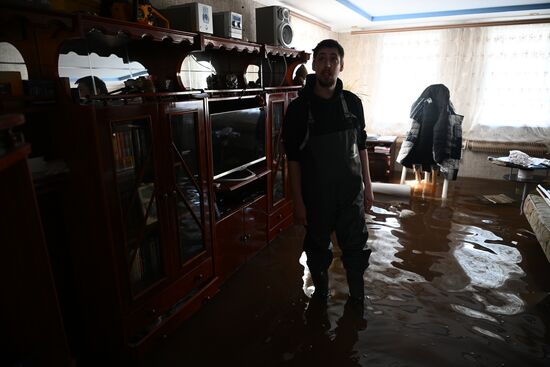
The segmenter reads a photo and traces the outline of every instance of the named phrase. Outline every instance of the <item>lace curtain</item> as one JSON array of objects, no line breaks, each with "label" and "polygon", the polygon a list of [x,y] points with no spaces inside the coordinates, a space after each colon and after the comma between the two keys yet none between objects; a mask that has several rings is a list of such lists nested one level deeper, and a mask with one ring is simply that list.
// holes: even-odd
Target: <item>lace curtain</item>
[{"label": "lace curtain", "polygon": [[342,75],[346,88],[356,92],[363,100],[366,116],[368,133],[375,134],[403,136],[410,127],[409,108],[427,85],[440,83],[445,84],[451,92],[451,99],[457,112],[465,116],[463,129],[466,138],[502,141],[540,141],[550,144],[550,24],[534,24],[484,27],[470,27],[450,29],[355,35],[340,35],[340,39],[346,50],[344,71]]}]

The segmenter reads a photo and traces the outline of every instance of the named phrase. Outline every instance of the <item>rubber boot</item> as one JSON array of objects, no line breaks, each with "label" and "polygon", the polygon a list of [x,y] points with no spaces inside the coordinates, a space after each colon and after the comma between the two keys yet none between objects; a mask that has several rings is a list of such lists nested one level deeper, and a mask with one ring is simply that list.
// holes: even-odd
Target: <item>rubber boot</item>
[{"label": "rubber boot", "polygon": [[327,299],[325,298],[315,296],[316,292],[309,301],[305,310],[304,314],[304,318],[305,324],[308,328],[308,329],[316,334],[323,334],[330,329],[331,324],[328,318],[327,305]]},{"label": "rubber boot", "polygon": [[326,271],[322,271],[318,272],[311,272],[312,279],[315,289],[313,296],[314,297],[322,299],[326,299],[328,296],[328,274]]},{"label": "rubber boot", "polygon": [[363,272],[347,271],[347,279],[349,290],[349,297],[350,301],[357,302],[364,302],[364,283]]}]

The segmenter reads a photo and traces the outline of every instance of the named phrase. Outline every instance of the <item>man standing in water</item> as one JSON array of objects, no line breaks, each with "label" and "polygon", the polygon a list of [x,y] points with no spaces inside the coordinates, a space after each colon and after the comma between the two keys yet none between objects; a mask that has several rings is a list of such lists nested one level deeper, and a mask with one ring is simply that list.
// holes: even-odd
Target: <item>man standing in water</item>
[{"label": "man standing in water", "polygon": [[289,172],[294,208],[295,223],[306,226],[304,248],[315,289],[313,297],[326,300],[329,294],[327,272],[332,260],[330,236],[335,230],[338,243],[342,250],[342,259],[346,272],[350,295],[350,300],[360,302],[364,301],[364,272],[367,267],[371,250],[366,247],[368,233],[364,215],[372,206],[373,198],[366,147],[366,135],[363,109],[360,99],[353,93],[343,90],[342,81],[337,77],[344,67],[344,48],[335,40],[327,39],[320,42],[313,50],[313,74],[308,75],[305,86],[299,93],[299,97],[289,105],[283,124],[283,140],[289,163]]}]

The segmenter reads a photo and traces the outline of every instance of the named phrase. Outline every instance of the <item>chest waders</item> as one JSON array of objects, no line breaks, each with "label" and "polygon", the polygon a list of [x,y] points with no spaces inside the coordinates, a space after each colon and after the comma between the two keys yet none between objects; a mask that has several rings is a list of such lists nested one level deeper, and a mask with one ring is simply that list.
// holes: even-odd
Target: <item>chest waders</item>
[{"label": "chest waders", "polygon": [[[363,274],[368,265],[368,261],[371,251],[366,246],[368,234],[364,213],[362,168],[357,145],[357,130],[354,122],[355,116],[349,112],[347,104],[342,93],[340,97],[345,119],[348,129],[322,135],[310,135],[315,128],[315,122],[310,108],[308,108],[308,119],[305,139],[301,145],[302,157],[300,161],[302,185],[302,192],[307,214],[306,236],[304,242],[304,250],[307,256],[307,264],[311,273],[317,296],[326,297],[328,293],[328,268],[332,261],[332,245],[330,239],[331,232],[335,231],[339,246],[342,251],[342,260],[346,271],[351,298],[363,299],[364,291]],[[335,124],[343,121],[334,121]]]}]

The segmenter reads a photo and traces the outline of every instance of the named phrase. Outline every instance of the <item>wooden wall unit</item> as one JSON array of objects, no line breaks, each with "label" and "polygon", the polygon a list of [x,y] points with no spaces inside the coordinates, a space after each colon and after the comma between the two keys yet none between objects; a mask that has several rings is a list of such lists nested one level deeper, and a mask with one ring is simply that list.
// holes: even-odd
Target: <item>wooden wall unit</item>
[{"label": "wooden wall unit", "polygon": [[268,240],[271,241],[282,231],[292,224],[292,207],[289,182],[287,172],[288,170],[286,157],[282,143],[282,126],[285,112],[292,97],[296,94],[296,90],[286,92],[276,92],[267,94],[267,104],[269,113],[268,118],[268,123],[270,130],[270,138],[268,142],[271,153],[270,169],[271,171],[268,184],[268,205],[269,209],[268,226]]},{"label": "wooden wall unit", "polygon": [[[68,170],[65,183],[68,219],[65,224],[69,253],[63,256],[64,265],[74,273],[75,293],[63,296],[71,298],[70,339],[71,351],[80,365],[92,365],[139,360],[147,350],[164,339],[216,292],[230,275],[292,222],[292,213],[288,190],[286,159],[281,149],[280,138],[283,117],[289,102],[300,87],[288,85],[295,67],[309,58],[309,54],[295,50],[147,26],[82,14],[75,15],[2,6],[0,14],[0,40],[12,43],[22,54],[29,72],[29,80],[50,80],[55,90],[44,113],[28,107],[28,98],[0,95],[0,113],[15,110],[34,117],[51,141],[46,144],[35,134],[36,143],[43,146],[38,155],[64,160]],[[229,183],[213,179],[211,112],[238,109],[254,105],[265,112],[265,160],[248,167],[254,175],[247,179]],[[101,56],[116,54],[129,61],[139,61],[147,70],[158,87],[154,93],[90,96],[78,100],[58,74],[58,53],[68,51],[83,55],[93,52]],[[187,90],[178,76],[182,60],[191,53],[209,58],[219,74],[238,74],[238,89],[222,90]],[[249,64],[261,65],[267,61],[274,75],[260,75],[264,85],[254,89],[246,89],[243,76]],[[34,208],[20,207],[20,214]]]}]

